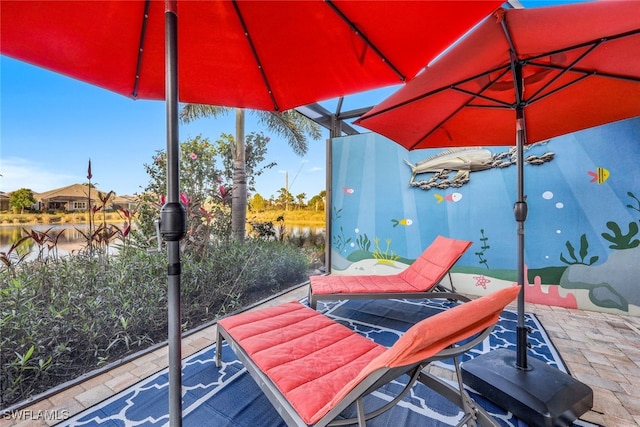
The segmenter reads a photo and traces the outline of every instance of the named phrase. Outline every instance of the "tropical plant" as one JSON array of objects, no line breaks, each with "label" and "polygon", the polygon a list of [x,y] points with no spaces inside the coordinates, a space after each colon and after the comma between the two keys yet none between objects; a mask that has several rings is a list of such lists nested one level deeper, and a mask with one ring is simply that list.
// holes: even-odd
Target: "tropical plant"
[{"label": "tropical plant", "polygon": [[312,197],[307,204],[308,207],[313,208],[313,210],[317,211],[324,210],[325,204],[326,192],[324,189],[323,191],[319,193],[319,194]]},{"label": "tropical plant", "polygon": [[[167,339],[166,255],[132,247],[126,247],[110,259],[110,268],[104,268],[99,259],[86,253],[58,259],[54,262],[25,261],[20,268],[0,268],[0,399],[0,407],[8,407],[66,381],[71,380],[131,353]],[[182,257],[183,331],[213,320],[220,315],[262,299],[302,282],[307,271],[308,261],[304,254],[296,248],[276,242],[268,242],[252,239],[243,244],[232,241],[225,245],[207,245],[205,257],[189,251]]]},{"label": "tropical plant", "polygon": [[31,236],[27,235],[21,237],[12,244],[7,251],[0,251],[0,262],[2,262],[11,274],[12,277],[15,277],[16,271],[16,267],[26,258],[30,251],[28,250],[21,250],[25,242],[31,238]]},{"label": "tropical plant", "polygon": [[251,209],[258,212],[263,211],[266,207],[267,202],[261,195],[256,193],[251,199],[250,204],[249,203],[250,209]]},{"label": "tropical plant", "polygon": [[289,205],[294,203],[294,199],[293,195],[285,188],[283,187],[278,190],[279,195],[277,199],[275,200],[276,204],[277,204],[286,211],[288,210]]},{"label": "tropical plant", "polygon": [[16,210],[20,210],[21,215],[24,211],[24,209],[30,207],[36,203],[36,200],[31,190],[26,188],[20,188],[10,194],[9,199],[9,204],[12,209]]},{"label": "tropical plant", "polygon": [[[183,245],[183,249],[200,246],[209,240],[212,234],[219,240],[226,240],[228,236],[231,198],[229,186],[224,183],[223,173],[216,167],[217,151],[215,145],[210,143],[208,139],[198,136],[180,144],[180,202],[185,206],[187,214],[187,235]],[[149,177],[149,182],[140,196],[141,201],[138,208],[139,231],[146,239],[155,240],[156,224],[160,209],[166,200],[166,152],[159,150],[154,155],[152,163],[143,165]]]},{"label": "tropical plant", "polygon": [[[232,227],[233,237],[239,241],[244,241],[245,235],[247,202],[245,132],[245,109],[236,108],[236,141],[233,159],[233,180]],[[301,155],[305,154],[308,148],[307,135],[317,140],[321,135],[320,128],[317,124],[295,110],[288,110],[280,113],[276,112],[254,111],[258,116],[259,122],[267,127],[267,129],[285,138],[296,154]],[[215,118],[229,113],[233,108],[199,104],[185,104],[180,113],[181,122],[187,123],[199,118],[210,117]]]},{"label": "tropical plant", "polygon": [[306,199],[306,193],[301,193],[295,196],[297,201],[297,208],[303,208],[304,206],[304,199]]},{"label": "tropical plant", "polygon": [[[260,176],[265,170],[273,167],[277,164],[274,161],[263,165],[267,152],[267,148],[270,138],[265,136],[262,132],[252,132],[245,137],[245,160],[246,186],[248,191],[255,191],[255,185],[256,177]],[[234,153],[236,149],[235,138],[229,134],[223,133],[215,143],[216,152],[221,161],[222,167],[221,174],[230,187],[233,185],[234,163]]]}]

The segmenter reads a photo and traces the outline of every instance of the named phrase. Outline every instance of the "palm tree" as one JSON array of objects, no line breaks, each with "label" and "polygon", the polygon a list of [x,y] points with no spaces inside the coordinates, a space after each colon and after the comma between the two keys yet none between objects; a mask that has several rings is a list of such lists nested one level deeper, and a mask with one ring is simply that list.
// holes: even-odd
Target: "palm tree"
[{"label": "palm tree", "polygon": [[[300,156],[306,154],[308,148],[307,135],[316,141],[321,138],[320,126],[295,110],[289,110],[282,112],[275,112],[251,110],[258,118],[259,123],[265,126],[268,130],[286,138],[293,151]],[[236,133],[233,162],[232,219],[232,236],[239,241],[244,241],[246,221],[247,197],[247,183],[245,165],[245,109],[235,107],[236,117]],[[210,117],[215,118],[229,113],[235,108],[199,104],[184,104],[180,113],[180,120],[184,123],[188,123],[199,118]]]}]

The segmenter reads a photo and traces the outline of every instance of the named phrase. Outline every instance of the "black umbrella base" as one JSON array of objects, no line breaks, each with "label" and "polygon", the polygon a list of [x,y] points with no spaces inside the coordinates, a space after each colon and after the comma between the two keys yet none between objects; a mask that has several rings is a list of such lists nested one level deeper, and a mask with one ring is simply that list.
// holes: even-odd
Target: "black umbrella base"
[{"label": "black umbrella base", "polygon": [[516,352],[505,349],[499,349],[484,354],[462,364],[462,376],[464,384],[470,387],[492,402],[511,413],[529,425],[547,427],[568,426],[580,416],[593,407],[593,392],[590,387],[578,381],[567,374],[535,358],[529,358],[527,362],[527,370],[516,368]]}]

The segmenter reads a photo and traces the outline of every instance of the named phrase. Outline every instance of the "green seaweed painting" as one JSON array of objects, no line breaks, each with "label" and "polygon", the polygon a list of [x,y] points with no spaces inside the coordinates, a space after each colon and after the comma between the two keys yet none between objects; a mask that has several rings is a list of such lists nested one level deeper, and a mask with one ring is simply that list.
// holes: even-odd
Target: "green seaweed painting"
[{"label": "green seaweed painting", "polygon": [[638,247],[640,244],[640,240],[633,238],[639,233],[638,224],[635,222],[629,222],[629,232],[625,234],[622,231],[620,227],[616,222],[610,221],[606,225],[614,234],[606,233],[601,234],[603,238],[612,243],[609,247],[610,249],[619,250],[630,249]]},{"label": "green seaweed painting", "polygon": [[479,240],[483,243],[480,247],[481,251],[475,252],[475,255],[478,256],[480,264],[484,264],[487,269],[490,269],[488,265],[488,260],[484,257],[485,253],[490,247],[488,244],[488,237],[486,237],[484,233],[484,229],[480,229],[481,234],[481,238]]},{"label": "green seaweed painting", "polygon": [[350,237],[346,238],[344,234],[344,230],[342,226],[341,225],[339,229],[339,234],[333,236],[332,243],[335,248],[340,252],[346,250],[347,245],[351,242],[351,238]]},{"label": "green seaweed painting", "polygon": [[359,249],[363,251],[368,252],[370,251],[371,244],[370,240],[366,234],[362,234],[361,236],[360,234],[356,240],[356,243]]},{"label": "green seaweed painting", "polygon": [[588,253],[589,246],[586,234],[582,234],[580,240],[579,259],[576,255],[575,249],[571,242],[567,240],[566,245],[568,252],[569,257],[572,259],[571,261],[566,258],[562,252],[560,255],[560,260],[566,264],[571,265],[581,264],[584,265],[592,265],[599,260],[599,256],[593,256],[589,259],[589,263],[585,262],[585,258],[587,257]]},{"label": "green seaweed painting", "polygon": [[626,193],[628,194],[627,195],[636,201],[636,205],[638,206],[633,206],[630,204],[629,204],[625,206],[636,211],[640,212],[640,199],[634,195],[635,194],[630,191]]}]

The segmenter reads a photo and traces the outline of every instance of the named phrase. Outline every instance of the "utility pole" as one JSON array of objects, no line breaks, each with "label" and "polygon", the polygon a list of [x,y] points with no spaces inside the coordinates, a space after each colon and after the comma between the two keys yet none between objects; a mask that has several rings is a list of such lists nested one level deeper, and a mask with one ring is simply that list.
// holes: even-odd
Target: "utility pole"
[{"label": "utility pole", "polygon": [[288,211],[289,191],[288,175],[288,171],[285,171],[285,211]]}]

